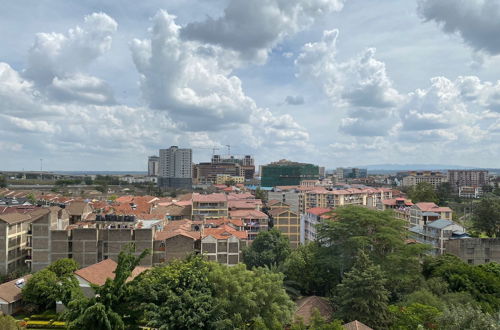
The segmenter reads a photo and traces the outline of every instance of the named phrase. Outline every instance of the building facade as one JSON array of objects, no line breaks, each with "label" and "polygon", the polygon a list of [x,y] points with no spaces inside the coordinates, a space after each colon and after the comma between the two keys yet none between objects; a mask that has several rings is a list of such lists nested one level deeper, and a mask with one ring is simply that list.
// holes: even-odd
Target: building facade
[{"label": "building facade", "polygon": [[192,187],[192,149],[183,149],[173,146],[167,149],[160,149],[159,164],[159,183],[160,187],[169,188],[184,188],[188,189]]},{"label": "building facade", "polygon": [[279,160],[281,161],[262,166],[261,181],[261,185],[265,187],[286,186],[294,186],[299,185],[302,180],[319,180],[319,167],[315,165],[295,162],[293,162],[286,160]]},{"label": "building facade", "polygon": [[462,239],[452,239],[445,242],[445,252],[457,256],[465,262],[476,265],[492,262],[500,263],[500,238],[466,238]]},{"label": "building facade", "polygon": [[484,170],[448,170],[448,181],[453,191],[458,192],[460,187],[466,186],[469,187],[482,187],[488,184],[488,171]]},{"label": "building facade", "polygon": [[159,175],[159,156],[151,156],[149,157],[148,158],[148,176],[153,176],[155,177]]},{"label": "building facade", "polygon": [[298,213],[293,212],[289,209],[283,208],[276,208],[269,211],[269,214],[272,220],[273,224],[273,228],[277,229],[289,239],[290,245],[293,249],[299,246],[300,240],[300,221]]},{"label": "building facade", "polygon": [[307,209],[305,213],[301,214],[300,225],[300,240],[301,244],[314,241],[317,239],[317,234],[316,227],[320,224],[325,220],[330,218],[329,213],[333,210],[326,208],[313,208],[311,209]]},{"label": "building facade", "polygon": [[416,185],[422,182],[430,183],[435,189],[443,183],[448,182],[448,178],[445,174],[441,172],[427,171],[413,171],[411,172],[407,172],[407,174],[403,176],[402,183],[402,187],[411,187]]},{"label": "building facade", "polygon": [[459,238],[468,237],[464,227],[452,221],[440,219],[420,226],[415,226],[410,229],[411,237],[415,239],[418,242],[432,246],[431,255],[441,255],[445,253],[446,248],[445,243],[450,240]]}]

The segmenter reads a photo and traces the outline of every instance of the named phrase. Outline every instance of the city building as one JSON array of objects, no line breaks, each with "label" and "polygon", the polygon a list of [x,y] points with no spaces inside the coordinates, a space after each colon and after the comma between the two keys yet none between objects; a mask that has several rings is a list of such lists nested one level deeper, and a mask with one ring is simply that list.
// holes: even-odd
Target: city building
[{"label": "city building", "polygon": [[382,201],[378,208],[383,211],[388,209],[393,210],[396,218],[405,221],[406,227],[409,228],[411,224],[410,220],[411,208],[414,204],[411,201],[404,198],[394,198],[392,199],[387,199]]},{"label": "city building", "polygon": [[222,155],[213,155],[211,162],[214,164],[220,164],[229,163],[238,164],[240,173],[236,176],[243,176],[246,180],[250,180],[254,178],[255,172],[255,166],[253,157],[250,155],[241,156],[241,157],[230,155],[226,156]]},{"label": "city building", "polygon": [[406,172],[402,175],[402,187],[411,187],[416,185],[422,182],[430,183],[434,188],[436,188],[443,183],[448,182],[448,178],[445,174],[441,172],[431,171],[412,171]]},{"label": "city building", "polygon": [[336,168],[336,176],[338,180],[343,180],[361,178],[366,178],[367,176],[367,169],[353,168],[344,168],[338,167],[340,168]]},{"label": "city building", "polygon": [[300,191],[294,187],[289,188],[276,188],[268,192],[267,195],[269,201],[278,201],[287,204],[293,212],[297,213],[299,212],[300,198]]},{"label": "city building", "polygon": [[441,255],[445,253],[445,242],[451,239],[468,237],[468,236],[464,227],[450,220],[439,219],[437,220],[421,225],[423,226],[418,225],[410,228],[411,237],[420,243],[432,245],[432,250],[430,253],[433,255]]},{"label": "city building", "polygon": [[233,176],[226,174],[217,174],[215,183],[220,185],[221,184],[226,184],[230,183],[233,184],[244,183],[245,181],[245,177],[241,176]]},{"label": "city building", "polygon": [[273,223],[273,228],[277,229],[283,233],[289,239],[290,245],[293,248],[298,247],[300,240],[300,220],[298,214],[292,211],[288,208],[274,208],[274,209],[267,211]]},{"label": "city building", "polygon": [[317,236],[316,231],[316,226],[321,223],[325,220],[331,218],[329,213],[332,212],[332,209],[326,208],[313,208],[305,210],[305,213],[301,214],[300,223],[300,241],[302,245],[308,242],[315,241]]},{"label": "city building", "polygon": [[288,186],[298,186],[302,180],[315,180],[319,179],[319,167],[315,165],[295,162],[283,160],[262,166],[261,181],[261,185],[265,187]]},{"label": "city building", "polygon": [[223,193],[205,194],[193,193],[192,198],[192,220],[200,220],[214,218],[228,217],[228,202],[227,195]]},{"label": "city building", "polygon": [[149,157],[148,158],[148,176],[153,177],[157,177],[159,174],[159,156],[151,156]]},{"label": "city building", "polygon": [[26,283],[32,275],[28,274],[20,278],[1,284],[0,285],[0,310],[3,315],[11,315],[20,311],[23,307],[22,300],[22,289]]},{"label": "city building", "polygon": [[459,197],[462,198],[480,198],[482,195],[483,194],[482,187],[478,186],[474,187],[472,186],[460,186],[459,189]]},{"label": "city building", "polygon": [[249,242],[253,241],[260,232],[269,230],[268,229],[269,218],[268,215],[259,210],[251,209],[237,209],[239,210],[229,211],[229,215],[231,219],[239,219],[244,223],[244,228],[248,234],[248,240]]},{"label": "city building", "polygon": [[469,187],[482,187],[488,184],[488,170],[448,170],[448,181],[451,187],[454,192],[459,192],[459,188],[464,186]]},{"label": "city building", "polygon": [[453,211],[448,207],[441,207],[431,202],[422,202],[414,204],[410,208],[410,226],[419,226],[421,227],[428,223],[441,219],[452,221]]},{"label": "city building", "polygon": [[500,238],[464,238],[460,239],[451,239],[445,242],[445,252],[457,256],[465,262],[476,265],[492,262],[500,263]]},{"label": "city building", "polygon": [[183,149],[173,146],[167,149],[160,149],[159,164],[159,186],[163,188],[179,188],[190,189],[192,186],[192,149]]}]

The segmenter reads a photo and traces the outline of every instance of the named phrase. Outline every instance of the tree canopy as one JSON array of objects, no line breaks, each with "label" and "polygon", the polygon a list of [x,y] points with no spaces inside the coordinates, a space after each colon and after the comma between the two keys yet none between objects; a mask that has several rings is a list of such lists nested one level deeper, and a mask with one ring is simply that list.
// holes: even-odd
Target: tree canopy
[{"label": "tree canopy", "polygon": [[474,210],[473,221],[474,228],[479,231],[484,232],[490,237],[500,237],[500,199],[496,198],[483,198],[476,206]]},{"label": "tree canopy", "polygon": [[272,230],[260,232],[250,246],[244,249],[243,254],[244,263],[250,268],[255,267],[269,266],[273,264],[281,264],[287,258],[291,251],[290,245],[287,237],[282,234],[279,230],[275,229],[270,229]]},{"label": "tree canopy", "polygon": [[427,182],[421,182],[410,188],[408,192],[408,196],[414,203],[425,202],[433,202],[437,204],[440,202],[438,195],[435,190],[433,185]]}]

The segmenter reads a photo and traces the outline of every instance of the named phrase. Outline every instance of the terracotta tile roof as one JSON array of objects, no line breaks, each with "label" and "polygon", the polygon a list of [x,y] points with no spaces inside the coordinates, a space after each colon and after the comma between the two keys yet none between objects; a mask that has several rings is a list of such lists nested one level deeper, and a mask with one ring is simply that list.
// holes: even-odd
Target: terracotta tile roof
[{"label": "terracotta tile roof", "polygon": [[315,208],[311,208],[306,210],[307,213],[309,213],[313,214],[317,216],[320,216],[324,214],[332,211],[332,210],[328,208],[324,208],[316,207]]},{"label": "terracotta tile roof", "polygon": [[252,209],[253,210],[239,210],[229,211],[229,214],[231,218],[235,219],[268,219],[268,216],[264,213],[260,211]]},{"label": "terracotta tile roof", "polygon": [[201,232],[191,231],[186,230],[182,229],[175,229],[177,230],[169,231],[165,231],[157,232],[155,235],[155,240],[166,240],[179,235],[187,237],[193,239],[191,240],[196,240],[201,238]]},{"label": "terracotta tile roof", "polygon": [[294,319],[298,319],[301,318],[306,325],[308,325],[313,314],[314,309],[318,309],[320,315],[328,321],[330,321],[333,313],[333,309],[331,305],[326,298],[315,296],[310,296],[299,299],[296,303],[297,308],[294,315]]},{"label": "terracotta tile roof", "polygon": [[[74,272],[74,273],[88,282],[92,283],[99,286],[104,285],[108,278],[114,279],[115,275],[114,272],[117,266],[117,263],[111,259],[106,259],[100,262],[78,270]],[[131,276],[127,280],[127,282],[131,280],[137,276],[142,272],[150,268],[151,267],[147,267],[137,266],[133,271]]]},{"label": "terracotta tile roof", "polygon": [[117,198],[116,198],[115,202],[120,203],[128,203],[132,202],[132,201],[134,197],[135,196],[129,195],[124,195],[126,196],[121,196]]},{"label": "terracotta tile roof", "polygon": [[270,206],[280,203],[280,201],[275,199],[271,199],[273,200],[269,200],[267,203],[268,206]]},{"label": "terracotta tile roof", "polygon": [[221,193],[205,194],[193,193],[192,197],[192,201],[195,202],[223,202],[227,201],[227,197],[225,194]]},{"label": "terracotta tile roof", "polygon": [[349,323],[343,325],[344,329],[349,330],[373,330],[373,329],[360,322],[356,320]]},{"label": "terracotta tile roof", "polygon": [[247,239],[248,235],[246,231],[239,231],[227,225],[224,225],[217,228],[205,228],[203,233],[203,237],[211,236],[217,239],[222,240],[226,239],[227,240],[230,236],[234,236],[240,239]]},{"label": "terracotta tile roof", "polygon": [[399,204],[396,202],[404,202],[403,204],[406,206],[410,206],[414,205],[411,201],[403,198],[394,198],[392,199],[387,199],[382,201],[383,204],[389,206],[396,206]]},{"label": "terracotta tile roof", "polygon": [[276,209],[269,210],[269,214],[274,217],[278,216],[286,212],[290,212],[296,214],[293,212],[291,212],[289,208],[274,208]]},{"label": "terracotta tile roof", "polygon": [[0,214],[0,220],[1,220],[10,224],[13,224],[21,222],[30,221],[30,222],[39,218],[49,213],[50,213],[50,209],[46,208],[31,208],[24,211],[19,212],[19,210],[10,211]]},{"label": "terracotta tile roof", "polygon": [[210,225],[219,227],[220,226],[227,224],[231,224],[235,226],[236,227],[242,227],[245,225],[241,219],[234,219],[220,218],[218,219],[206,219],[205,221],[205,225]]},{"label": "terracotta tile roof", "polygon": [[21,299],[21,287],[17,286],[16,282],[20,280],[24,280],[25,284],[30,278],[33,275],[29,274],[25,276],[8,282],[7,282],[0,285],[0,299],[1,299],[9,303],[12,303]]},{"label": "terracotta tile roof", "polygon": [[239,200],[245,200],[249,199],[251,200],[255,199],[254,195],[250,194],[252,193],[244,192],[246,193],[230,193],[227,195],[227,199],[230,201]]},{"label": "terracotta tile roof", "polygon": [[452,212],[452,210],[448,207],[440,207],[434,203],[432,202],[420,202],[422,203],[417,203],[415,204],[421,211],[426,212]]},{"label": "terracotta tile roof", "polygon": [[66,209],[71,216],[76,216],[80,215],[81,217],[85,211],[85,209],[89,204],[85,202],[81,201],[72,201],[67,207],[66,205]]},{"label": "terracotta tile roof", "polygon": [[250,200],[251,199],[247,200],[232,200],[228,201],[228,208],[231,209],[258,209],[262,206],[262,202],[260,199],[256,199]]}]

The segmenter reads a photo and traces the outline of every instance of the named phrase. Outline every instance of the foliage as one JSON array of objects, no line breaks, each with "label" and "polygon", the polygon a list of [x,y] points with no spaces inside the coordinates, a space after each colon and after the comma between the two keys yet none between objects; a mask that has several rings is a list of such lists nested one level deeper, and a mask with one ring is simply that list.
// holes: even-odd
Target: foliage
[{"label": "foliage", "polygon": [[500,237],[500,200],[491,198],[483,198],[476,206],[474,210],[473,221],[475,229],[481,231],[485,232],[489,237]]},{"label": "foliage", "polygon": [[22,294],[24,303],[30,303],[36,305],[38,310],[43,310],[55,308],[55,303],[60,297],[61,293],[58,276],[55,273],[47,269],[43,269],[33,275],[22,289]]},{"label": "foliage", "polygon": [[25,328],[20,325],[19,324],[17,320],[16,320],[12,317],[8,315],[0,315],[0,330],[18,330],[23,329]]},{"label": "foliage", "polygon": [[129,306],[125,301],[126,293],[126,282],[140,262],[150,251],[145,249],[139,256],[134,255],[135,249],[135,245],[129,244],[121,251],[119,255],[114,279],[107,279],[104,285],[100,287],[95,286],[96,297],[91,298],[87,298],[82,295],[80,290],[73,290],[71,296],[71,300],[68,304],[68,309],[65,315],[69,329],[124,329],[125,325],[121,315],[124,315]]},{"label": "foliage", "polygon": [[302,319],[297,320],[291,325],[291,330],[304,330],[308,329],[319,330],[343,330],[342,322],[338,320],[334,320],[330,322],[327,321],[322,317],[317,308],[314,308],[309,324],[310,325],[306,325]]},{"label": "foliage", "polygon": [[266,200],[267,200],[266,192],[258,187],[257,187],[255,191],[255,198],[258,199],[259,199],[264,202]]},{"label": "foliage", "polygon": [[37,202],[34,194],[32,193],[30,193],[26,195],[26,197],[30,204],[35,205]]},{"label": "foliage", "polygon": [[437,204],[439,205],[446,206],[448,201],[452,200],[452,189],[450,183],[446,182],[439,184],[436,190],[436,193],[438,200]]},{"label": "foliage", "polygon": [[425,329],[435,329],[441,313],[437,308],[430,306],[417,303],[406,306],[389,306],[390,317],[392,323],[390,328],[395,330],[416,329],[422,328]]},{"label": "foliage", "polygon": [[198,257],[191,257],[184,261],[175,260],[165,266],[154,268],[142,274],[130,284],[129,293],[126,299],[132,307],[136,302],[141,303],[130,311],[134,323],[145,323],[149,326],[164,329],[202,329],[211,319],[216,317],[213,312],[216,305],[212,294],[213,288],[207,276],[210,270],[209,263]]},{"label": "foliage", "polygon": [[4,188],[7,187],[8,184],[7,181],[6,177],[4,175],[0,175],[0,188]]},{"label": "foliage", "polygon": [[256,268],[248,270],[241,264],[231,267],[211,263],[212,270],[208,275],[209,280],[214,286],[214,295],[217,307],[216,314],[219,318],[214,324],[216,329],[239,329],[244,328],[246,324],[252,324],[259,321],[263,323],[266,329],[281,329],[290,322],[296,306],[290,299],[283,288],[283,274],[274,273],[265,268]]},{"label": "foliage", "polygon": [[426,202],[433,202],[437,204],[440,200],[435,190],[433,185],[427,182],[421,182],[416,185],[410,188],[408,192],[408,196],[412,201],[413,203]]},{"label": "foliage", "polygon": [[257,236],[251,245],[243,250],[243,258],[245,263],[249,268],[256,267],[269,266],[276,263],[278,265],[285,261],[291,251],[288,238],[282,234],[278,229],[272,229],[268,231],[261,231]]},{"label": "foliage", "polygon": [[496,330],[500,329],[500,321],[497,309],[496,313],[498,314],[494,316],[483,312],[479,309],[473,306],[466,304],[461,305],[452,305],[445,308],[442,316],[438,319],[439,325],[439,329],[448,330],[462,329],[479,330]]},{"label": "foliage", "polygon": [[55,273],[56,275],[59,279],[67,277],[72,275],[75,271],[79,269],[79,264],[73,259],[68,258],[64,258],[56,261],[51,264],[47,269]]},{"label": "foliage", "polygon": [[345,321],[359,320],[371,327],[385,327],[388,321],[388,308],[389,292],[385,287],[386,283],[386,279],[383,272],[379,266],[374,264],[363,250],[360,250],[357,257],[354,265],[350,271],[346,273],[344,279],[336,288],[333,300],[334,304],[338,307],[336,314]]},{"label": "foliage", "polygon": [[466,264],[458,258],[450,255],[445,255],[437,258],[428,258],[424,263],[423,273],[428,277],[440,277],[448,284],[450,292],[467,292],[479,303],[484,311],[489,312],[500,310],[500,282],[497,272],[497,266],[477,266]]}]

